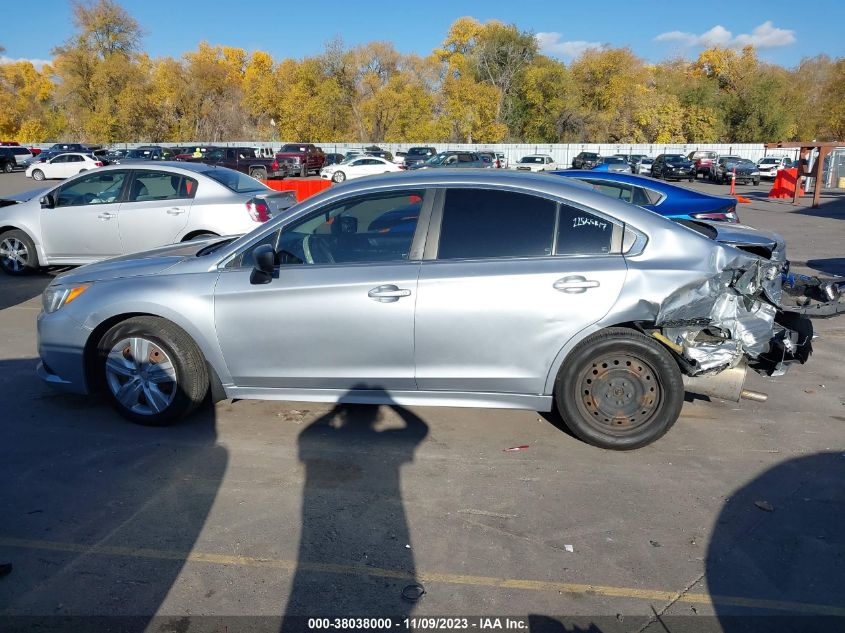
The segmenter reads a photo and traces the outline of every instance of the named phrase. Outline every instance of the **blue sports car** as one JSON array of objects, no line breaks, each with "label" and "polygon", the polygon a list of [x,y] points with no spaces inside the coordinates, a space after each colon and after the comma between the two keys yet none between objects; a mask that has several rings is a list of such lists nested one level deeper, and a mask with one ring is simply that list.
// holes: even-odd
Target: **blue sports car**
[{"label": "blue sports car", "polygon": [[655,212],[666,217],[696,220],[722,221],[734,223],[738,223],[736,208],[737,202],[736,198],[709,195],[659,180],[646,177],[608,171],[598,172],[594,170],[566,170],[560,171],[546,172],[554,175],[573,178],[593,186],[600,192],[614,198],[629,202]]}]

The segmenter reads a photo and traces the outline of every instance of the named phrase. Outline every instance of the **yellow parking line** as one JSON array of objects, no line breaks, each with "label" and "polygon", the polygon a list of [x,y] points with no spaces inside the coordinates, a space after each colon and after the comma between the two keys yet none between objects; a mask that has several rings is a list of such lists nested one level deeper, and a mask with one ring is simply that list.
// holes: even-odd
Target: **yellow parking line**
[{"label": "yellow parking line", "polygon": [[164,550],[156,549],[83,544],[0,537],[0,547],[45,550],[80,554],[209,563],[223,565],[280,569],[292,572],[298,570],[302,571],[406,580],[417,580],[421,582],[478,586],[522,590],[555,592],[667,602],[674,601],[704,605],[721,605],[829,616],[845,616],[845,608],[837,606],[730,596],[713,596],[702,593],[690,593],[585,584],[427,572],[412,574],[403,571],[364,566],[305,562],[249,556]]}]

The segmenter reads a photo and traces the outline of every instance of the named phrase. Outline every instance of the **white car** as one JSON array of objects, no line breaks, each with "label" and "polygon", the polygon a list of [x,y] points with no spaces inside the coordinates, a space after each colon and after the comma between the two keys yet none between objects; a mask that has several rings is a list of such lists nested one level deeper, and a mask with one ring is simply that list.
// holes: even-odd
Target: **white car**
[{"label": "white car", "polygon": [[639,175],[651,175],[651,169],[654,159],[649,157],[641,157],[633,166],[633,173]]},{"label": "white car", "polygon": [[778,170],[783,169],[790,169],[793,165],[792,161],[789,157],[783,156],[770,156],[762,158],[757,161],[761,178],[775,178]]},{"label": "white car", "polygon": [[558,167],[553,158],[547,155],[530,155],[520,158],[514,167],[517,170],[537,172],[558,170]]},{"label": "white car", "polygon": [[26,169],[26,176],[38,181],[49,179],[64,179],[92,169],[103,167],[103,163],[88,154],[80,153],[63,153],[46,161],[32,164]]},{"label": "white car", "polygon": [[398,165],[404,165],[405,156],[407,155],[407,151],[397,151],[393,156],[392,162]]},{"label": "white car", "polygon": [[366,155],[360,156],[353,156],[340,163],[331,165],[322,169],[320,173],[321,178],[330,180],[337,183],[350,179],[389,172],[397,172],[402,170],[399,165],[379,157]]}]

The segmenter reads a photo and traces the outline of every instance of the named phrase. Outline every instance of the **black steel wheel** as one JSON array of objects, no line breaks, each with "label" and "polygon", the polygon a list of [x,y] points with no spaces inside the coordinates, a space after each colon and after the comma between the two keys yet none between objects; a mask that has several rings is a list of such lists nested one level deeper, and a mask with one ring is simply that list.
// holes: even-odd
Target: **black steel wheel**
[{"label": "black steel wheel", "polygon": [[620,328],[611,328],[592,335],[575,347],[565,361],[558,376],[555,389],[556,404],[567,427],[580,439],[603,448],[622,450],[638,448],[657,440],[669,430],[679,416],[684,397],[683,381],[677,364],[669,352],[657,341],[636,331]]}]

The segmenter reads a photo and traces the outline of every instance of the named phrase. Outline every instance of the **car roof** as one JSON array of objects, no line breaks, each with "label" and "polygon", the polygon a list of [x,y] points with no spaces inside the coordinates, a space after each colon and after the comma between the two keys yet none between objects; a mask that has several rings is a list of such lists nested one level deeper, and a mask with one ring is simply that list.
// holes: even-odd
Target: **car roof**
[{"label": "car roof", "polygon": [[182,161],[142,161],[124,165],[120,164],[116,165],[110,165],[100,168],[104,170],[127,169],[152,168],[163,168],[181,170],[185,172],[201,173],[206,173],[215,170],[226,169],[228,168],[209,165],[201,163]]}]

